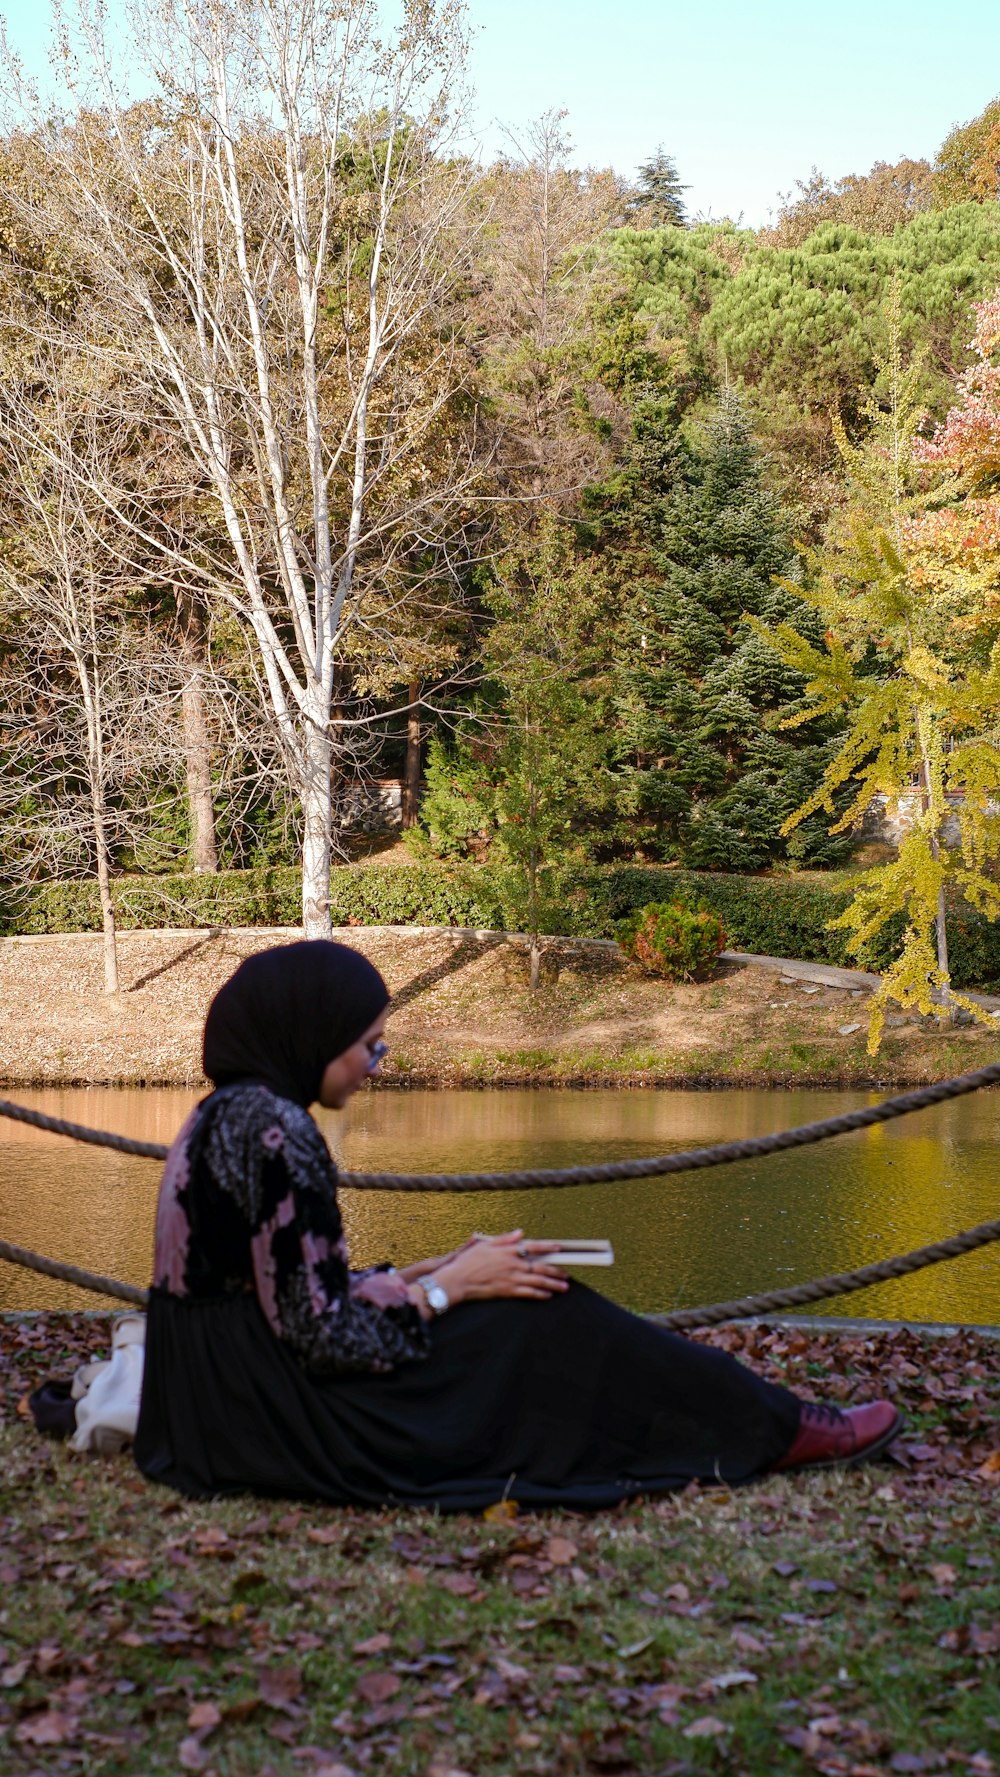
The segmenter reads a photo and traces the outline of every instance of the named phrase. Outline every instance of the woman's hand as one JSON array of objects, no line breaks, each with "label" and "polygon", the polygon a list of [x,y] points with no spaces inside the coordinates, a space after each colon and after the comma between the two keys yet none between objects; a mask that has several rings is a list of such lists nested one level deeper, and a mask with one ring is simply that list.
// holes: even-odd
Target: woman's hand
[{"label": "woman's hand", "polygon": [[351,1295],[370,1302],[381,1309],[393,1308],[405,1305],[412,1299],[406,1281],[398,1272],[376,1272],[352,1284]]},{"label": "woman's hand", "polygon": [[542,1300],[568,1289],[569,1283],[563,1271],[546,1257],[558,1249],[558,1242],[525,1239],[521,1229],[506,1234],[494,1237],[474,1237],[434,1271],[435,1279],[445,1290],[452,1305],[467,1300],[510,1298]]}]

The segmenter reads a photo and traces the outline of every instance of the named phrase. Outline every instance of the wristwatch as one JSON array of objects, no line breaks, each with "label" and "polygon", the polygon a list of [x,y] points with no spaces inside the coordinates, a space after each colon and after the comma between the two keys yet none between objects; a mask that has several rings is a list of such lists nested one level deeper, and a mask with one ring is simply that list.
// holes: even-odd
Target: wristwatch
[{"label": "wristwatch", "polygon": [[438,1316],[444,1313],[450,1306],[448,1294],[442,1285],[432,1276],[428,1277],[421,1277],[417,1281],[424,1294],[433,1315]]}]

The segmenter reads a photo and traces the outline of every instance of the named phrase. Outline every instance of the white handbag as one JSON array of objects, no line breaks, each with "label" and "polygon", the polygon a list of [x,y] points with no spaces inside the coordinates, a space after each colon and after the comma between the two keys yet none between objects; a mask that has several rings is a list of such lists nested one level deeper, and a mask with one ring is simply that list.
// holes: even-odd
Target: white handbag
[{"label": "white handbag", "polygon": [[69,1441],[74,1450],[105,1455],[117,1454],[134,1438],[137,1425],[143,1373],[146,1318],[140,1312],[118,1316],[112,1326],[112,1354],[109,1360],[82,1366],[75,1374],[72,1391],[76,1406],[76,1431]]}]

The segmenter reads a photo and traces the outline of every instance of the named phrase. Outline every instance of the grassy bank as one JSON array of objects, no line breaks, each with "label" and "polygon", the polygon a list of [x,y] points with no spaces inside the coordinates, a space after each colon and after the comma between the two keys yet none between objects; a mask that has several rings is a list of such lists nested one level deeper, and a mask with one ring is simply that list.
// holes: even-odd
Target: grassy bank
[{"label": "grassy bank", "polygon": [[[337,934],[369,956],[386,975],[394,997],[384,1078],[387,1085],[533,1085],[646,1087],[721,1084],[866,1086],[930,1081],[997,1060],[998,1032],[992,1029],[945,1029],[919,1018],[892,1017],[878,1057],[866,1055],[867,995],[781,979],[779,970],[723,964],[710,982],[674,986],[639,974],[613,947],[554,940],[545,952],[540,990],[529,991],[526,945],[447,929],[351,927]],[[247,954],[295,935],[257,930],[128,932],[119,939],[122,991],[111,997],[102,992],[102,941],[93,935],[8,939],[0,945],[0,1081],[16,1084],[198,1084],[201,1079],[200,1039],[205,1010],[218,987]]]},{"label": "grassy bank", "polygon": [[998,1733],[1000,1460],[995,1413],[1000,1344],[967,1334],[929,1346],[917,1336],[721,1330],[711,1335],[768,1374],[824,1399],[894,1393],[909,1421],[896,1460],[865,1469],[774,1479],[737,1492],[714,1486],[589,1519],[573,1516],[438,1519],[414,1512],[368,1513],[256,1500],[191,1505],[145,1485],[126,1460],[85,1459],[37,1439],[16,1408],[28,1385],[98,1350],[106,1323],[56,1316],[0,1325],[0,1574],[0,1766],[13,1777],[62,1772],[204,1773],[206,1777],[412,1777],[670,1773],[815,1773],[859,1777],[895,1772],[993,1772]]}]

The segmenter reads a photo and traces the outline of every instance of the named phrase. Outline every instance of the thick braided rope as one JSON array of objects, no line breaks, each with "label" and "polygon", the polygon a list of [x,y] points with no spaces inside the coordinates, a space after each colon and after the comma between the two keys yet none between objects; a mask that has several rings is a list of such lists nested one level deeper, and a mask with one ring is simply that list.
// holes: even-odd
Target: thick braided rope
[{"label": "thick braided rope", "polygon": [[46,1131],[88,1144],[102,1146],[127,1154],[164,1160],[168,1150],[165,1144],[143,1141],[110,1132],[102,1131],[52,1116],[0,1098],[0,1115]]},{"label": "thick braided rope", "polygon": [[[940,1242],[846,1273],[832,1274],[816,1280],[751,1297],[653,1316],[658,1324],[673,1330],[686,1330],[745,1319],[852,1292],[875,1283],[892,1280],[937,1263],[962,1255],[1000,1238],[1000,1220],[979,1225]],[[101,1294],[146,1306],[148,1291],[40,1255],[0,1240],[0,1259]]]},{"label": "thick braided rope", "polygon": [[0,1239],[0,1259],[13,1264],[79,1287],[145,1307],[148,1301],[148,1292],[135,1286],[85,1270],[70,1264],[48,1258]]},{"label": "thick braided rope", "polygon": [[873,1284],[896,1279],[931,1265],[963,1255],[1000,1238],[1000,1220],[981,1224],[942,1241],[850,1272],[832,1274],[816,1280],[750,1297],[655,1316],[657,1323],[673,1330],[687,1330],[789,1309],[831,1297],[850,1293]]},{"label": "thick braided rope", "polygon": [[[500,1173],[418,1174],[370,1173],[342,1173],[339,1180],[344,1187],[363,1190],[434,1191],[470,1191],[550,1188],[660,1176],[732,1163],[805,1146],[836,1135],[868,1127],[1000,1083],[1000,1064],[996,1064],[890,1098],[879,1104],[770,1135],[664,1156],[572,1168],[524,1170]],[[162,1159],[168,1151],[164,1145],[98,1131],[0,1099],[0,1114],[48,1131],[129,1154]]]}]

